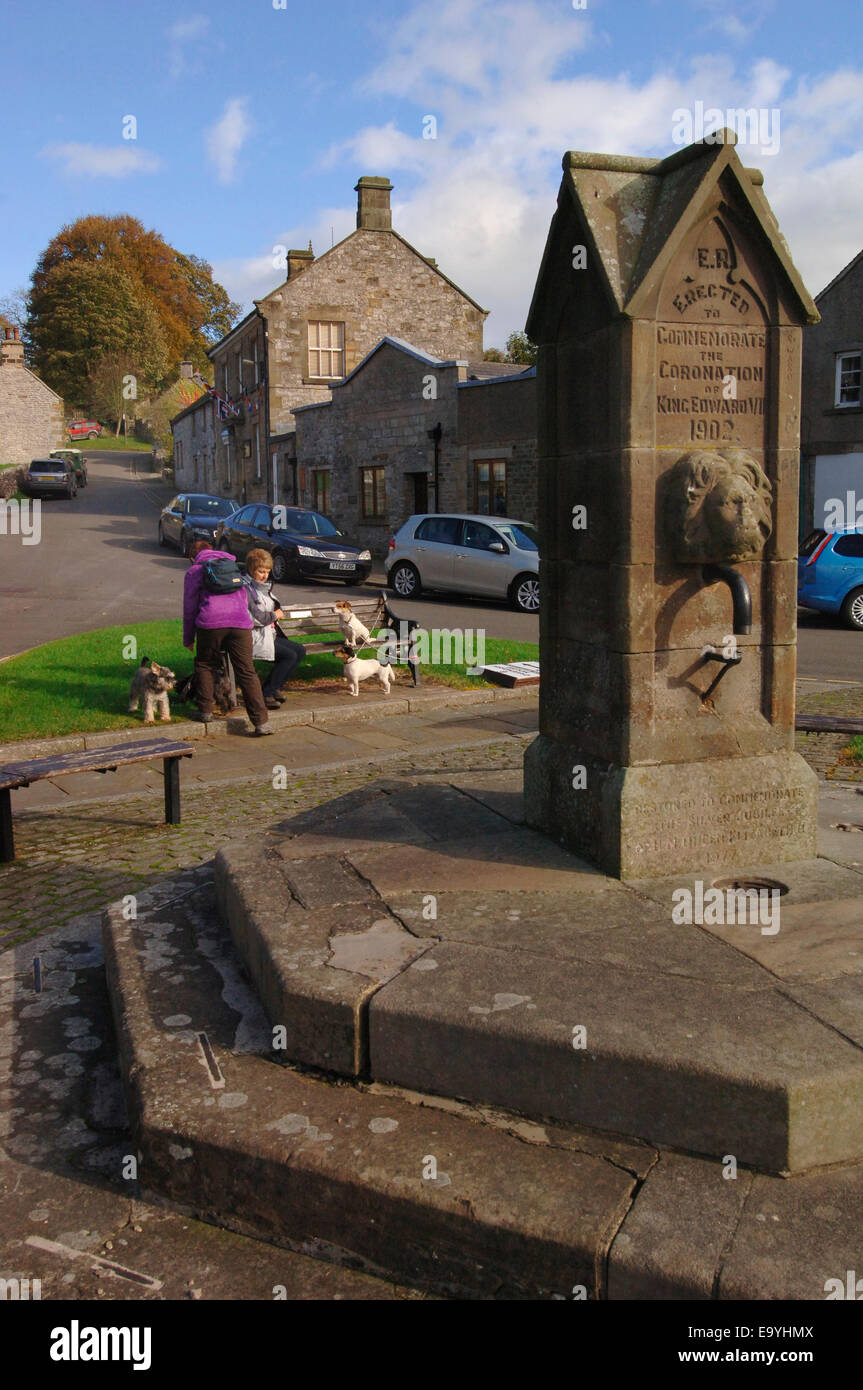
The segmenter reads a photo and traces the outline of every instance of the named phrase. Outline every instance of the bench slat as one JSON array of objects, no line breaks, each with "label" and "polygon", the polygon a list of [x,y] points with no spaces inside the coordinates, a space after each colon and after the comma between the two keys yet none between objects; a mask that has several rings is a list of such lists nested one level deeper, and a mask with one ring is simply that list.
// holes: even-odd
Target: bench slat
[{"label": "bench slat", "polygon": [[0,764],[0,788],[12,788],[46,778],[78,772],[97,771],[159,758],[175,758],[191,756],[195,750],[187,743],[155,739],[14,762]]},{"label": "bench slat", "polygon": [[824,732],[845,733],[853,735],[863,734],[863,718],[798,714],[794,723],[798,732]]}]

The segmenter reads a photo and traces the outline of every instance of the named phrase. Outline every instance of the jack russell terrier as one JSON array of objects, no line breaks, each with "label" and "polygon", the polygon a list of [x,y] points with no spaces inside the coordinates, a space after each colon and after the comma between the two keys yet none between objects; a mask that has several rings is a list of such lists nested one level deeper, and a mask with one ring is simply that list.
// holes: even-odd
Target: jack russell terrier
[{"label": "jack russell terrier", "polygon": [[334,604],[334,608],[346,645],[355,648],[370,638],[370,632],[354,614],[349,601],[339,601]]},{"label": "jack russell terrier", "polygon": [[349,686],[349,695],[357,697],[359,692],[359,682],[373,677],[377,678],[385,693],[389,695],[389,689],[395,678],[395,674],[390,664],[383,664],[375,658],[360,659],[352,648],[346,645],[339,649],[336,654],[344,663],[344,678]]}]

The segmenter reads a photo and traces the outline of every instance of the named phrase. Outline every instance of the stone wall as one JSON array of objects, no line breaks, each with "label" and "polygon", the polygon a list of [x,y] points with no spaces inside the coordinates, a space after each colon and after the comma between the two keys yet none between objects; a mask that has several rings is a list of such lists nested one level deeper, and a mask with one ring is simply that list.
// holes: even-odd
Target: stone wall
[{"label": "stone wall", "polygon": [[3,362],[0,366],[0,464],[27,463],[33,458],[47,455],[51,450],[63,447],[67,442],[64,433],[63,400],[22,364]]},{"label": "stone wall", "polygon": [[538,507],[537,488],[538,462],[536,396],[536,376],[527,377],[497,378],[481,382],[466,382],[458,386],[458,423],[461,464],[465,482],[464,510],[474,510],[476,506],[474,483],[475,462],[499,457],[506,461],[507,515],[536,524]]},{"label": "stone wall", "polygon": [[[441,486],[440,510],[457,510],[463,505],[464,493],[457,443],[457,399],[455,386],[467,368],[425,360],[385,343],[351,380],[334,388],[331,403],[297,412],[297,452],[301,481],[305,483],[304,504],[313,504],[312,477],[314,469],[331,468],[330,514],[348,534],[382,557],[392,534],[414,510],[414,473],[426,474],[430,507],[434,507],[433,494],[434,445],[427,432],[442,424],[439,470]],[[363,519],[360,485],[361,468],[385,467],[386,511],[382,520]],[[423,390],[436,389],[437,399],[424,399]],[[436,379],[434,388],[427,384],[430,377]]]},{"label": "stone wall", "polygon": [[823,500],[830,495],[844,499],[848,490],[854,491],[857,498],[863,499],[863,406],[835,406],[836,353],[863,351],[863,259],[862,255],[815,300],[822,321],[808,330],[803,339],[801,534],[824,524]]}]

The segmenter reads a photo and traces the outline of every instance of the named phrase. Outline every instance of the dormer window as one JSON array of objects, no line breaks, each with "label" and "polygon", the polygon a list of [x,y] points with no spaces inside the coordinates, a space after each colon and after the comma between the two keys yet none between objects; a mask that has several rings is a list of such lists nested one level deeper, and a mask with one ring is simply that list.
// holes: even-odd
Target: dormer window
[{"label": "dormer window", "polygon": [[344,377],[344,323],[309,321],[308,329],[309,376],[313,378],[338,379]]},{"label": "dormer window", "polygon": [[860,351],[841,353],[836,355],[835,407],[861,407],[861,364],[863,356]]}]

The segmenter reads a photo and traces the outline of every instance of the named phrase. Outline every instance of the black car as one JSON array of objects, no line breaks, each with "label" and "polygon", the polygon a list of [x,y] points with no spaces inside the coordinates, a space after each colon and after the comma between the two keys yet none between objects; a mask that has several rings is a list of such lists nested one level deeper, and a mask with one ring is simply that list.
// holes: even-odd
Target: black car
[{"label": "black car", "polygon": [[30,496],[63,496],[67,498],[76,498],[78,487],[75,471],[69,460],[64,458],[46,458],[32,460],[22,482],[22,490]]},{"label": "black car", "polygon": [[251,549],[260,548],[270,551],[273,557],[272,577],[276,581],[309,579],[337,579],[347,584],[361,583],[368,577],[372,563],[370,551],[351,545],[329,519],[317,512],[305,508],[254,503],[242,507],[220,525],[215,535],[215,545],[243,561]]},{"label": "black car", "polygon": [[190,546],[199,539],[212,541],[217,527],[236,510],[236,503],[224,498],[203,494],[179,494],[162,511],[158,525],[158,539],[161,546],[173,544],[179,547],[183,555],[188,555]]}]

